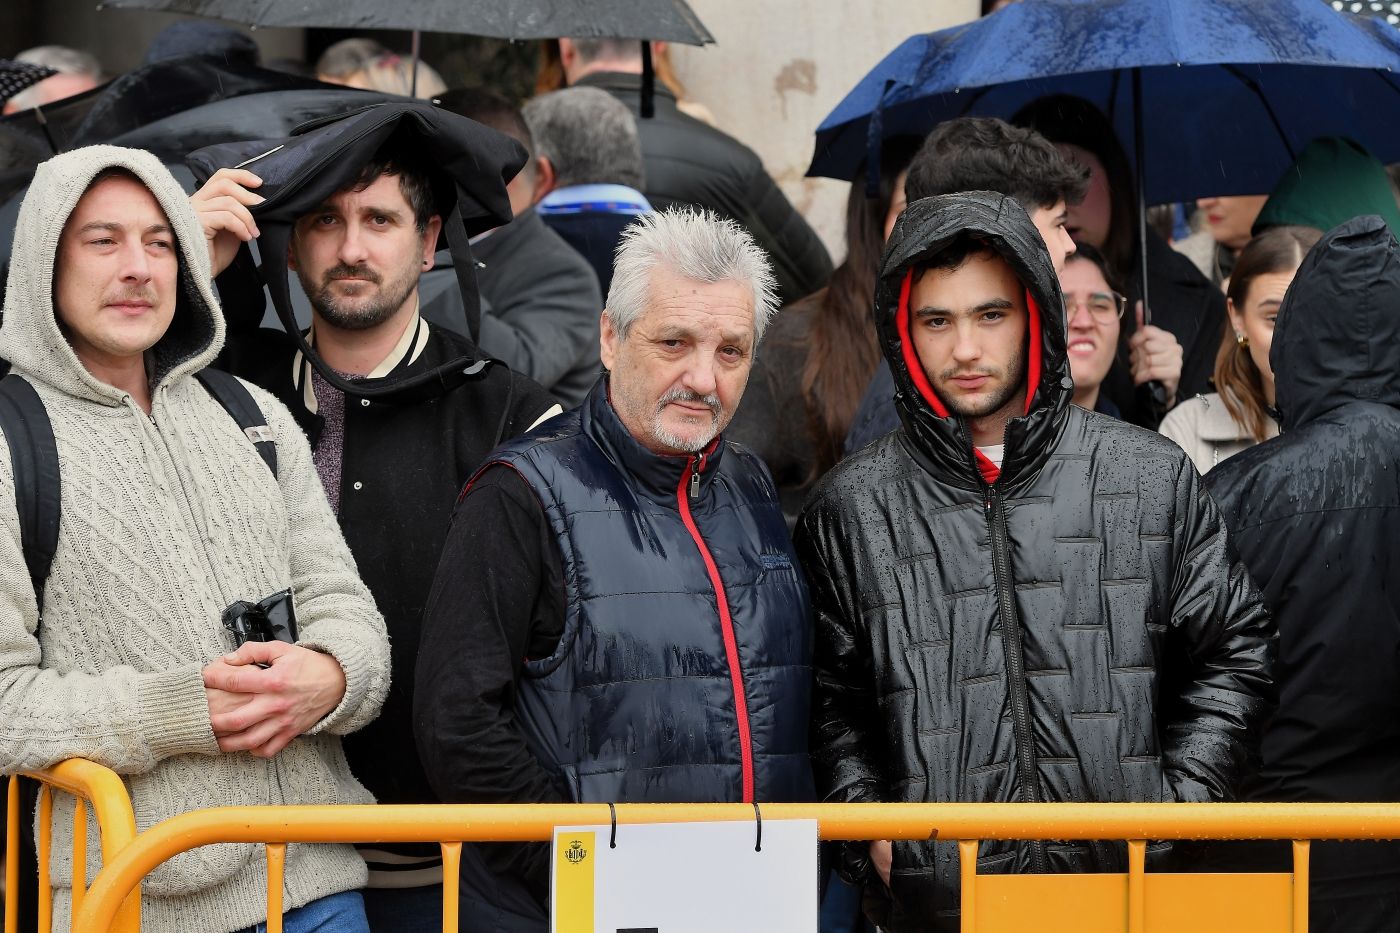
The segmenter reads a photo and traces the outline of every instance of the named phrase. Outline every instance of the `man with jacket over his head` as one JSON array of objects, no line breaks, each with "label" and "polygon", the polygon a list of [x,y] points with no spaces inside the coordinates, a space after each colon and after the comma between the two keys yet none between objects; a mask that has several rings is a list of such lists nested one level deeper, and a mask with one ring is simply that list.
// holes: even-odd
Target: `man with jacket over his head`
[{"label": "man with jacket over his head", "polygon": [[[767,258],[738,225],[708,213],[666,212],[641,216],[624,234],[600,331],[605,376],[583,404],[492,453],[460,498],[424,621],[414,709],[417,744],[429,778],[444,802],[754,802],[810,800],[813,789],[807,748],[811,632],[807,594],[770,477],[759,459],[721,435],[742,395],[756,346],[776,305]],[[461,913],[467,933],[547,930],[548,847],[463,847]]]},{"label": "man with jacket over his head", "polygon": [[[1273,628],[1244,567],[1231,557],[1220,515],[1183,452],[1154,433],[1072,406],[1063,301],[1051,257],[1030,216],[1008,195],[974,192],[913,201],[897,222],[885,251],[875,302],[880,341],[895,378],[902,428],[843,461],[815,489],[797,525],[797,547],[812,588],[815,612],[814,766],[822,799],[839,802],[1215,801],[1233,798],[1258,723],[1270,705]],[[866,882],[866,910],[884,930],[956,929],[959,912],[957,848],[952,842],[883,842],[848,846],[843,862],[852,879]],[[978,872],[1086,872],[1124,869],[1123,846],[1103,843],[987,842],[981,846]]]},{"label": "man with jacket over his head", "polygon": [[[1247,783],[1242,797],[1260,801],[1371,802],[1400,800],[1400,591],[1400,542],[1396,533],[1400,506],[1400,248],[1380,216],[1363,216],[1334,229],[1307,255],[1281,306],[1270,352],[1283,434],[1231,458],[1206,476],[1242,557],[1278,624],[1280,706],[1263,730],[1260,773]],[[1312,843],[1310,923],[1320,933],[1400,930],[1400,841]],[[1279,860],[1266,870],[1288,870],[1286,844]]]},{"label": "man with jacket over his head", "polygon": [[[439,232],[453,208],[440,193],[450,183],[476,193],[466,209],[508,217],[507,193],[500,166],[509,172],[524,158],[509,141],[460,117],[417,105],[434,118],[455,151],[469,155],[477,176],[443,179],[446,170],[409,141],[396,139],[359,158],[341,156],[353,179],[296,218],[289,237],[288,262],[311,301],[312,323],[304,353],[287,333],[268,329],[247,337],[233,361],[236,372],[273,393],[292,411],[311,443],[312,458],[326,497],[388,627],[393,677],[380,719],[344,744],[349,765],[381,804],[437,803],[417,757],[412,736],[413,679],[420,625],[457,493],[494,447],[558,412],[558,406],[535,382],[497,362],[489,362],[466,336],[426,320],[420,312],[421,274],[435,263]],[[437,845],[373,844],[359,847],[371,871],[364,896],[369,923],[376,933],[416,933],[441,929],[442,871]],[[256,231],[264,243],[272,228],[260,228],[249,210],[264,182],[246,170],[223,169],[192,199],[205,230],[215,271],[226,268],[244,238]],[[453,364],[473,374],[460,380],[431,377]],[[316,132],[328,146],[339,126],[331,122]],[[372,397],[355,395],[357,389],[386,392]],[[338,387],[328,375],[337,373],[349,389]]]}]

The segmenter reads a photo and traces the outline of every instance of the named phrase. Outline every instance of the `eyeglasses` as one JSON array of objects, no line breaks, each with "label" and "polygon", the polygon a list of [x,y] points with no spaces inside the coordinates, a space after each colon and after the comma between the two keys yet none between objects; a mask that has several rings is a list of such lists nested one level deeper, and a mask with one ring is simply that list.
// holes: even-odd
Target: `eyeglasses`
[{"label": "eyeglasses", "polygon": [[1096,292],[1090,294],[1082,301],[1067,295],[1065,299],[1068,318],[1072,319],[1077,309],[1083,305],[1097,321],[1106,323],[1122,317],[1126,306],[1126,297],[1116,292]]}]

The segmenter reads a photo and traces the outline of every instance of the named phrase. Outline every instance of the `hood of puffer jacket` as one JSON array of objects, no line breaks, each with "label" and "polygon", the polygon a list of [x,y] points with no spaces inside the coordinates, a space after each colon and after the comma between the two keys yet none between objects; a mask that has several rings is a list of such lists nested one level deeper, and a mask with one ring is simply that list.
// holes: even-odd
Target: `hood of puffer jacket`
[{"label": "hood of puffer jacket", "polygon": [[1284,431],[1295,429],[1347,403],[1360,400],[1400,408],[1400,254],[1400,247],[1383,218],[1373,215],[1352,219],[1329,233],[1307,254],[1281,305],[1270,353],[1270,364],[1276,376],[1276,401]]},{"label": "hood of puffer jacket", "polygon": [[124,393],[94,377],[82,364],[61,331],[53,301],[56,262],[62,229],[94,177],[104,169],[117,167],[129,170],[151,191],[168,218],[179,253],[178,299],[171,325],[147,355],[152,387],[193,373],[211,364],[224,343],[224,321],[212,289],[210,265],[204,233],[182,187],[156,157],[142,150],[101,145],[81,148],[54,157],[39,166],[19,212],[0,329],[0,354],[16,371],[67,394],[114,406],[122,404]]},{"label": "hood of puffer jacket", "polygon": [[1072,395],[1063,298],[1055,270],[1041,235],[1025,211],[1012,197],[992,192],[968,192],[916,200],[900,215],[885,249],[875,299],[876,323],[883,353],[890,365],[896,386],[895,402],[910,442],[940,478],[959,486],[974,487],[986,481],[989,466],[973,448],[970,430],[961,417],[950,414],[925,375],[909,337],[912,270],[930,261],[964,232],[985,240],[1003,257],[1026,288],[1029,316],[1025,412],[1007,425],[1002,466],[997,482],[1008,488],[1033,477],[1047,457],[1065,419]]}]

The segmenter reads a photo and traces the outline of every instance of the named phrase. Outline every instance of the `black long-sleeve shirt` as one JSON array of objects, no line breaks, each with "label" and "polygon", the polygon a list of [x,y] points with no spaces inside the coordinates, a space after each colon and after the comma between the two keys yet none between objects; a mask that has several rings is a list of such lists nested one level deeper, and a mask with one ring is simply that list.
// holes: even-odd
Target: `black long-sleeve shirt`
[{"label": "black long-sleeve shirt", "polygon": [[[497,467],[486,470],[469,489],[456,509],[423,621],[416,675],[414,723],[420,757],[433,790],[446,803],[529,803],[566,801],[566,793],[552,773],[535,758],[515,722],[515,703],[524,660],[552,655],[563,632],[565,603],[562,558],[537,496],[513,470]],[[495,871],[520,876],[543,902],[548,886],[548,848],[544,844],[487,846],[482,851],[487,864]]]}]

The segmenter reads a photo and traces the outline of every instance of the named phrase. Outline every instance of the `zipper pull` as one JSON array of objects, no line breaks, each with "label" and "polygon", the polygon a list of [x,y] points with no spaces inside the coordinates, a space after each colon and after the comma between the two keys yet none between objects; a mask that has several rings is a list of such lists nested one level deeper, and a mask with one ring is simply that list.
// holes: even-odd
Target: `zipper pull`
[{"label": "zipper pull", "polygon": [[700,452],[692,462],[691,470],[692,468],[689,490],[689,495],[691,499],[698,499],[700,483],[700,474],[703,469],[704,461],[704,454]]}]

